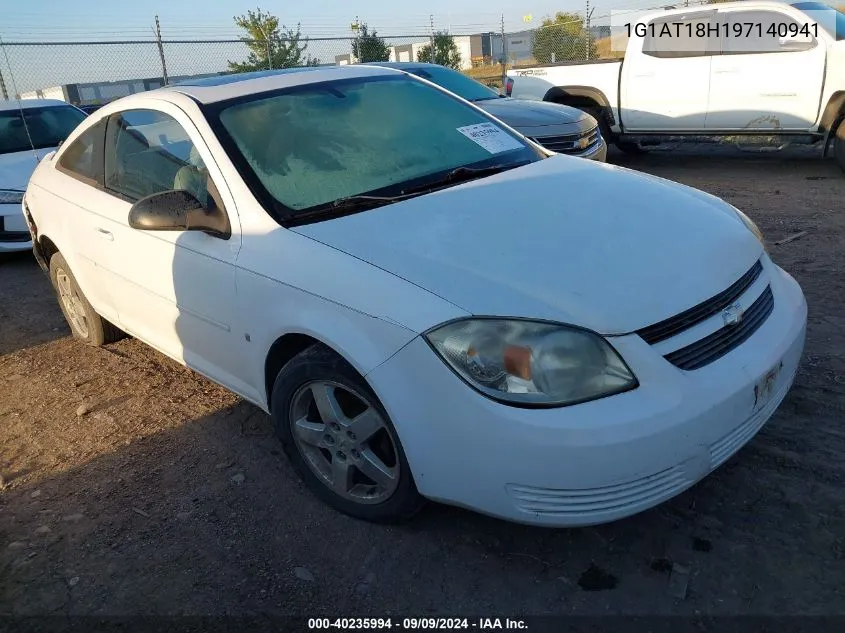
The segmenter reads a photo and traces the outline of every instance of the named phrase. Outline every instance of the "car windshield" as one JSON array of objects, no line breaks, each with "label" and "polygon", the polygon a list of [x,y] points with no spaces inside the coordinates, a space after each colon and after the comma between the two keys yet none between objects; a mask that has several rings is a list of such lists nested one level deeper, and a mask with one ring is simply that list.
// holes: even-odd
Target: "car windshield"
[{"label": "car windshield", "polygon": [[[830,6],[820,2],[802,2],[791,5],[794,7],[806,13],[819,23],[819,25],[838,41],[845,39],[845,14]],[[829,14],[813,14],[820,11],[829,12]]]},{"label": "car windshield", "polygon": [[[242,176],[278,221],[294,220],[306,212],[333,208],[355,196],[400,196],[451,184],[443,181],[458,168],[483,169],[487,172],[510,168],[544,158],[542,153],[483,113],[451,95],[407,75],[399,73],[308,84],[269,93],[251,95],[205,108],[207,115]],[[463,170],[454,183],[465,179],[470,170]]]},{"label": "car windshield", "polygon": [[475,102],[502,98],[500,94],[494,90],[474,80],[460,72],[442,66],[433,65],[422,67],[408,68],[407,71],[434,83],[467,100]]},{"label": "car windshield", "polygon": [[5,154],[30,150],[57,147],[87,115],[74,107],[69,106],[53,106],[33,108],[23,108],[23,118],[20,109],[0,111],[0,154]]}]

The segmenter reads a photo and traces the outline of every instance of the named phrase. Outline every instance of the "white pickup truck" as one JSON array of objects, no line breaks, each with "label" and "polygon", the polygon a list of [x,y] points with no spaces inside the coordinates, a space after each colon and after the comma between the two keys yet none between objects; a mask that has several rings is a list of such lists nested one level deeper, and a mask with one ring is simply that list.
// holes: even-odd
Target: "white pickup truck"
[{"label": "white pickup truck", "polygon": [[642,14],[623,34],[629,36],[623,60],[541,65],[509,71],[505,89],[511,97],[555,102],[587,110],[599,120],[606,140],[629,152],[641,151],[643,145],[656,144],[670,136],[706,136],[761,135],[783,137],[786,142],[823,143],[825,155],[834,139],[834,156],[845,171],[845,94],[845,15],[819,2],[786,3],[748,0]]}]

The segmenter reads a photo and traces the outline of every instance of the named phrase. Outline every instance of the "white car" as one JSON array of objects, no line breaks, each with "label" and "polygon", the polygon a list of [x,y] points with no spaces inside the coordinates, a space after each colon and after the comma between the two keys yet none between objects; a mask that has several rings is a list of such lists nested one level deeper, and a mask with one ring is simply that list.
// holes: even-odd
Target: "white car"
[{"label": "white car", "polygon": [[755,224],[731,205],[702,192],[635,172],[545,151],[483,111],[424,80],[392,69],[348,66],[304,71],[271,71],[213,78],[126,97],[97,111],[33,174],[24,202],[39,259],[49,272],[74,336],[96,346],[127,332],[233,391],[270,414],[288,456],[312,491],[337,509],[365,520],[386,521],[409,517],[426,497],[518,522],[555,526],[601,523],[636,513],[668,499],[701,479],[748,442],[771,416],[790,388],[804,347],[807,307],[799,284],[770,260]]},{"label": "white car", "polygon": [[45,155],[55,149],[86,116],[84,112],[63,101],[43,99],[0,101],[0,253],[30,250],[32,245],[21,207],[22,197],[28,181],[38,162]]}]

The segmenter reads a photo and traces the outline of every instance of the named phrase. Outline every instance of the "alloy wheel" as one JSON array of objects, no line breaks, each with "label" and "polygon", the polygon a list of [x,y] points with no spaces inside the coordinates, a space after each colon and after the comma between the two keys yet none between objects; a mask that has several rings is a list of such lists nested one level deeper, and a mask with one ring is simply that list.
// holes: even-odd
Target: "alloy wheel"
[{"label": "alloy wheel", "polygon": [[290,416],[291,431],[296,445],[308,466],[321,482],[341,497],[360,504],[376,504],[386,501],[396,490],[400,477],[400,465],[396,445],[384,419],[376,407],[364,396],[349,387],[331,381],[311,381],[300,387],[291,401]]},{"label": "alloy wheel", "polygon": [[56,280],[61,300],[69,319],[76,330],[83,338],[87,338],[89,333],[85,307],[74,284],[64,270],[60,269],[56,273]]}]

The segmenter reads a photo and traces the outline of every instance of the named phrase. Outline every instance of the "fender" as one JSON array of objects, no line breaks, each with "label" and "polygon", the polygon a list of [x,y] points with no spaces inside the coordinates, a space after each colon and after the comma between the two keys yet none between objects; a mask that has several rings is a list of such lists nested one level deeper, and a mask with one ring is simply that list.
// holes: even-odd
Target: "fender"
[{"label": "fender", "polygon": [[585,106],[598,107],[602,112],[608,127],[612,127],[616,122],[612,107],[606,95],[600,89],[589,86],[584,86],[573,85],[569,86],[557,86],[550,89],[544,96],[543,101],[555,102],[576,107],[581,106]]}]

